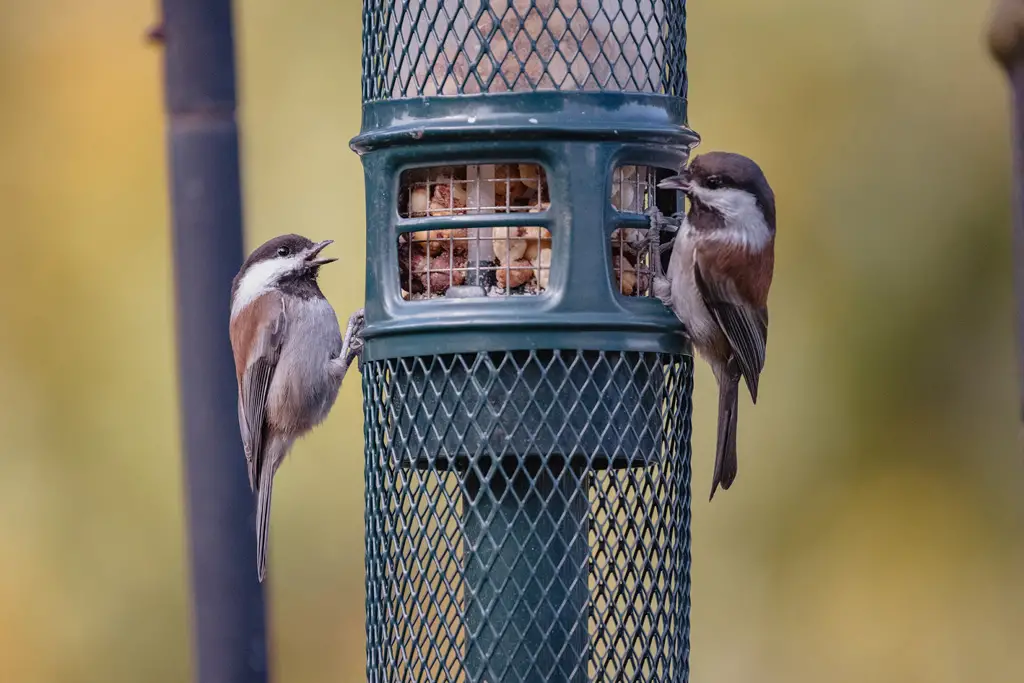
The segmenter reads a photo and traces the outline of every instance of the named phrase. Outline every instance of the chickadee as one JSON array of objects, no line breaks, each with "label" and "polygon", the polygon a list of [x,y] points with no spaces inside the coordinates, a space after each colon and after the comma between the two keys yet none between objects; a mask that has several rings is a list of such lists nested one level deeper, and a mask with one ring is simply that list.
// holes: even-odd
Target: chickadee
[{"label": "chickadee", "polygon": [[768,321],[767,299],[773,275],[776,216],[774,194],[759,166],[749,158],[734,153],[712,152],[696,157],[688,168],[658,184],[660,188],[682,190],[690,200],[690,207],[675,238],[665,278],[655,278],[654,293],[683,321],[695,349],[709,362],[719,385],[718,437],[711,499],[719,486],[728,490],[737,473],[737,417],[740,376],[744,378],[752,399],[756,404],[759,377],[765,362]]},{"label": "chickadee", "polygon": [[251,488],[257,493],[257,565],[259,581],[265,579],[268,529],[273,478],[295,440],[323,421],[334,404],[347,370],[362,350],[363,308],[351,316],[343,339],[335,313],[316,282],[320,267],[338,259],[318,257],[331,240],[315,243],[301,235],[289,234],[271,239],[251,253],[232,282],[229,330],[237,376],[239,421]]}]

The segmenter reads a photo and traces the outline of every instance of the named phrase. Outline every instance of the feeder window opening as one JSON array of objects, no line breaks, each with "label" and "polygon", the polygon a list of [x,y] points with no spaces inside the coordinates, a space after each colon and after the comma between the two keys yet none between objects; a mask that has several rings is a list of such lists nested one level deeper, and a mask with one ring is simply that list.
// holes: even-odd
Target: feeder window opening
[{"label": "feeder window opening", "polygon": [[[399,278],[403,300],[416,301],[452,295],[486,297],[542,294],[548,289],[550,280],[552,242],[550,230],[541,225],[516,225],[489,227],[438,226],[435,221],[427,229],[417,230],[412,226],[398,237]],[[546,213],[550,205],[546,173],[538,164],[508,163],[436,167],[407,170],[401,174],[398,213],[402,221],[459,216]]]},{"label": "feeder window opening", "polygon": [[[657,189],[657,182],[676,173],[672,170],[643,166],[627,165],[614,168],[610,201],[615,210],[625,219],[631,214],[635,215],[628,225],[621,225],[612,232],[610,245],[614,283],[617,291],[624,296],[653,296],[653,282],[655,274],[654,259],[662,254],[665,235],[657,234],[649,226],[649,216],[656,211],[668,217],[676,213],[676,192]],[[647,227],[632,227],[638,223],[643,224],[641,220],[647,221]]]}]

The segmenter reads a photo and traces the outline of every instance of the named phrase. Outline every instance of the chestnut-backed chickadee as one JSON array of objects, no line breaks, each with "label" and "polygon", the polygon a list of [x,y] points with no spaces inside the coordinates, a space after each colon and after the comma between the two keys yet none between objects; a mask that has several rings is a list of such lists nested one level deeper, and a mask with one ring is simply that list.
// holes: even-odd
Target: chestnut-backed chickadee
[{"label": "chestnut-backed chickadee", "polygon": [[752,399],[756,403],[759,377],[765,362],[768,321],[767,299],[773,275],[776,218],[774,194],[759,166],[747,157],[732,153],[712,152],[697,156],[686,170],[659,183],[660,188],[682,190],[690,200],[690,207],[675,238],[665,278],[655,280],[655,294],[672,309],[685,326],[695,349],[710,363],[719,385],[719,407],[716,458],[711,499],[720,485],[727,490],[737,474],[737,416],[740,376],[744,378]]},{"label": "chestnut-backed chickadee", "polygon": [[338,260],[318,257],[331,240],[315,243],[302,236],[290,234],[271,239],[251,253],[232,282],[229,332],[234,356],[238,389],[239,421],[251,488],[257,493],[257,569],[260,582],[265,578],[270,507],[273,478],[295,440],[323,421],[333,405],[347,371],[362,349],[363,309],[351,316],[343,339],[335,313],[316,282],[320,266]]}]

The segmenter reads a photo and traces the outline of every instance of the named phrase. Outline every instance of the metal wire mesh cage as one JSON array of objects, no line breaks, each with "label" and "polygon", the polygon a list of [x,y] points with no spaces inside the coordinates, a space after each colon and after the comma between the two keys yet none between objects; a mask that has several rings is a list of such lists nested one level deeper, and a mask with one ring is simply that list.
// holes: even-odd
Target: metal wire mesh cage
[{"label": "metal wire mesh cage", "polygon": [[363,101],[414,97],[547,90],[638,92],[686,97],[685,54],[685,0],[366,0],[364,7]]},{"label": "metal wire mesh cage", "polygon": [[368,460],[366,474],[368,640],[370,681],[453,681],[482,682],[683,681],[687,680],[689,560],[689,357],[650,353],[550,351],[461,354],[376,361],[363,366]]},{"label": "metal wire mesh cage", "polygon": [[678,321],[651,293],[664,257],[665,217],[681,207],[677,193],[657,189],[658,180],[677,171],[698,138],[686,127],[685,4],[678,0],[364,0],[363,129],[353,143],[365,168],[367,217],[366,344],[363,353],[366,478],[367,670],[373,683],[416,681],[491,683],[687,680],[689,593],[689,431],[692,358]]}]

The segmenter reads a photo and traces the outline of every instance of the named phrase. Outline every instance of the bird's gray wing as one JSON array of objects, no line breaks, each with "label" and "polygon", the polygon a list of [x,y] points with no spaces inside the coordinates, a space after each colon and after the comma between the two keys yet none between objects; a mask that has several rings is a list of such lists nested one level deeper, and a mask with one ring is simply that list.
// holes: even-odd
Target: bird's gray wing
[{"label": "bird's gray wing", "polygon": [[768,323],[768,311],[766,307],[754,308],[740,295],[735,279],[713,259],[703,256],[699,248],[695,254],[695,280],[706,305],[727,338],[753,400],[756,404],[759,376],[765,364]]},{"label": "bird's gray wing", "polygon": [[239,420],[250,485],[254,490],[265,463],[266,410],[270,386],[279,360],[287,322],[283,302],[279,295],[271,294],[263,297],[252,305],[266,307],[258,312],[259,319],[271,321],[251,336],[251,351],[247,354],[248,361],[239,383]]}]

